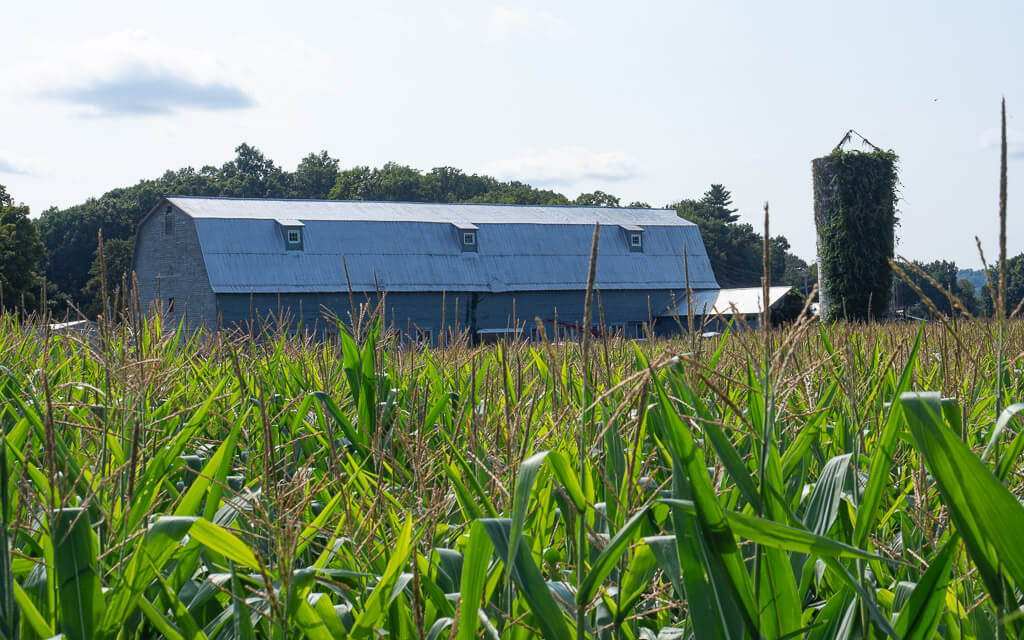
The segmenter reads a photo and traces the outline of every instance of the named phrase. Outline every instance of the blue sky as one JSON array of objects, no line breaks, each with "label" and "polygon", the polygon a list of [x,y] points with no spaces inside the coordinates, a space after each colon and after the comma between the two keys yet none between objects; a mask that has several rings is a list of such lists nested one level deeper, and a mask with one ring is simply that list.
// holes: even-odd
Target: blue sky
[{"label": "blue sky", "polygon": [[331,2],[17,3],[4,9],[5,79],[0,84],[0,184],[37,214],[50,205],[65,206],[180,166],[220,165],[245,140],[289,170],[308,152],[326,149],[346,166],[394,161],[424,169],[445,165],[554,188],[570,196],[596,189],[659,206],[683,197],[697,197],[714,181],[729,187],[744,220],[758,225],[764,201],[771,204],[773,233],[785,233],[800,256],[814,258],[810,160],[829,151],[850,127],[901,156],[902,194],[898,252],[913,259],[954,259],[962,266],[979,267],[974,237],[979,235],[990,259],[996,255],[999,99],[1008,99],[1010,138],[1009,252],[1024,252],[1024,198],[1016,180],[1024,163],[1024,79],[1024,6],[1016,2],[943,3],[723,2],[438,2]]}]

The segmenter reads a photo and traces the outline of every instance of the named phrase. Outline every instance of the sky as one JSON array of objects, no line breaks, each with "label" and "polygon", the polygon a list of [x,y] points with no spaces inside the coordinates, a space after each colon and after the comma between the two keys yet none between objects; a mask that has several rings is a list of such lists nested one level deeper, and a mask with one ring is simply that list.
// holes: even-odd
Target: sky
[{"label": "sky", "polygon": [[991,262],[998,250],[999,102],[1007,99],[1009,139],[1008,254],[1024,252],[1024,196],[1018,186],[1024,160],[1024,41],[1024,5],[1019,2],[546,2],[221,2],[5,2],[0,34],[5,46],[0,85],[0,184],[37,215],[49,206],[65,207],[179,167],[223,164],[244,141],[291,171],[307,153],[326,150],[345,167],[400,162],[424,170],[444,165],[553,189],[572,197],[595,189],[658,206],[703,193],[712,182],[728,187],[743,220],[761,228],[764,202],[770,205],[772,235],[784,234],[800,257],[815,259],[810,160],[830,152],[849,128],[900,156],[898,254],[916,260],[954,259],[961,267],[980,268],[976,235]]}]

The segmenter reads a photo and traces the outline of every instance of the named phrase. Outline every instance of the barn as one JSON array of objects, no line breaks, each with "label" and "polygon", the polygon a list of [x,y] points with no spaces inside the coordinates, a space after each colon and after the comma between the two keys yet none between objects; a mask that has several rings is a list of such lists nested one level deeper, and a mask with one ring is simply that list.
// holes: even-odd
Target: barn
[{"label": "barn", "polygon": [[[681,327],[676,311],[689,286],[698,298],[715,295],[718,287],[697,226],[678,217],[674,210],[588,207],[165,197],[139,222],[133,261],[143,308],[158,310],[189,328],[230,327],[273,319],[314,330],[325,330],[325,310],[347,320],[354,306],[382,303],[384,322],[409,336],[436,342],[441,331],[464,331],[480,342],[512,334],[537,337],[536,319],[543,321],[548,336],[572,337],[600,325],[630,337],[675,332]],[[595,221],[601,223],[595,283],[599,299],[587,324],[581,319]]]}]

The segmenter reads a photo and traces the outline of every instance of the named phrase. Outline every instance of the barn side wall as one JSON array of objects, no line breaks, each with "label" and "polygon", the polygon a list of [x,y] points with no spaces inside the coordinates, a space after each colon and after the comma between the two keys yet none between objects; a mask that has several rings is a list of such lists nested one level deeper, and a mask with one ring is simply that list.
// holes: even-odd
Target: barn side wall
[{"label": "barn side wall", "polygon": [[[165,314],[167,323],[176,324],[183,320],[188,328],[215,327],[217,323],[217,309],[216,298],[211,287],[194,222],[191,218],[174,206],[163,205],[144,220],[137,231],[133,266],[138,282],[140,302],[144,311],[150,313],[158,310]],[[173,310],[169,310],[171,298],[174,299]],[[169,213],[164,206],[170,206]]]},{"label": "barn side wall", "polygon": [[[439,292],[407,293],[387,293],[384,311],[386,325],[404,333],[415,335],[417,329],[430,331],[435,341],[442,328],[448,329],[480,331],[487,336],[519,324],[528,335],[536,325],[535,317],[545,321],[545,330],[550,336],[555,318],[561,326],[581,324],[585,296],[582,291],[562,292],[475,293],[454,292],[443,295]],[[283,317],[291,327],[301,326],[318,332],[330,328],[324,318],[324,311],[328,310],[347,322],[352,305],[376,308],[376,294],[355,293],[351,302],[347,293],[324,294],[222,294],[218,296],[219,309],[224,327],[249,325],[250,321],[276,324],[276,318]],[[599,312],[603,311],[604,325],[617,327],[633,337],[642,337],[642,326],[654,318],[657,334],[676,333],[679,327],[670,319],[656,317],[674,302],[672,292],[667,290],[633,291],[600,292],[600,306],[595,298],[593,306],[591,324],[600,323]]]}]

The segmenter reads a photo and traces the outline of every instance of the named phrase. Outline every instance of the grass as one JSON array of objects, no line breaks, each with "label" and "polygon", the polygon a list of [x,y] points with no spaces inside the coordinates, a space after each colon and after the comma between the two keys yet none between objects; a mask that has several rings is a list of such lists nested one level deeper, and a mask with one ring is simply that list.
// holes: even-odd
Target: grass
[{"label": "grass", "polygon": [[805,325],[763,333],[735,332],[715,339],[635,342],[608,338],[577,344],[411,349],[369,329],[325,343],[288,336],[188,336],[149,322],[104,325],[97,336],[49,335],[34,324],[3,315],[0,319],[0,401],[3,543],[0,565],[0,637],[170,638],[526,638],[757,638],[1005,638],[1024,633],[1020,602],[1024,573],[1020,409],[1024,323],[975,321],[945,324]]}]

